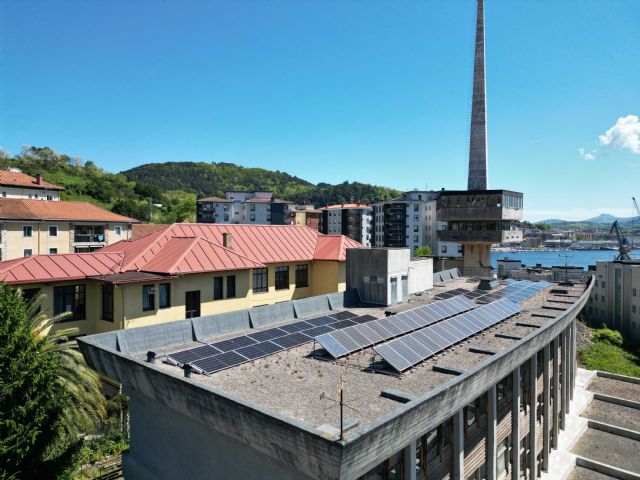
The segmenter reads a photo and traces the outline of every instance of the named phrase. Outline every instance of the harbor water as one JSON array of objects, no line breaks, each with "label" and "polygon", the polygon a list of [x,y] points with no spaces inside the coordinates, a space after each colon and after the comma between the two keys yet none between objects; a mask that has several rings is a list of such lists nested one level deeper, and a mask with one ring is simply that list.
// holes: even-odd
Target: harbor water
[{"label": "harbor water", "polygon": [[[597,261],[608,261],[613,260],[619,252],[611,250],[577,250],[555,251],[540,251],[531,250],[513,252],[491,251],[491,265],[496,269],[496,260],[506,258],[519,260],[528,267],[530,267],[540,264],[545,267],[568,265],[582,267],[586,269],[588,265],[595,265]],[[640,250],[633,250],[630,254],[631,258],[640,260]]]}]

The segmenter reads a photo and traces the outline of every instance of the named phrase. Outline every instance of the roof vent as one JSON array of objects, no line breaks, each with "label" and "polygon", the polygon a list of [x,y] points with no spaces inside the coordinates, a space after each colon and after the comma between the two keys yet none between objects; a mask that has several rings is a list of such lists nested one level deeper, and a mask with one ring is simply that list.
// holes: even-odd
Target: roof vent
[{"label": "roof vent", "polygon": [[192,366],[189,364],[185,364],[183,367],[184,373],[184,377],[186,378],[190,378],[191,376]]},{"label": "roof vent", "polygon": [[148,351],[146,356],[147,358],[147,362],[152,364],[155,363],[156,355],[157,354],[153,351]]},{"label": "roof vent", "polygon": [[230,233],[223,233],[223,246],[226,248],[233,250],[233,235]]},{"label": "roof vent", "polygon": [[22,173],[21,169],[15,167],[11,167],[10,169],[9,167],[9,171],[15,173]]},{"label": "roof vent", "polygon": [[41,185],[45,182],[44,181],[43,177],[41,173],[37,173],[39,174],[36,174],[36,184]]}]

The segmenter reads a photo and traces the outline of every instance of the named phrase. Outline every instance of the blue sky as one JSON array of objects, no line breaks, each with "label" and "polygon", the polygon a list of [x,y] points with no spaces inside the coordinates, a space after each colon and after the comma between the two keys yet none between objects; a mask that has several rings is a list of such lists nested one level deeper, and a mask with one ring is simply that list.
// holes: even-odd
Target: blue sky
[{"label": "blue sky", "polygon": [[[44,146],[94,162],[112,172],[150,162],[179,161],[229,162],[286,171],[314,182],[361,181],[403,189],[465,188],[472,73],[475,2],[471,0],[375,1],[179,1],[43,2],[1,0],[0,5],[0,147],[14,154],[25,144]],[[603,212],[631,216],[631,196],[640,197],[640,61],[640,10],[637,0],[568,0],[540,1],[486,0],[487,55],[490,186],[525,192],[525,218],[536,220],[552,217],[582,219]]]}]

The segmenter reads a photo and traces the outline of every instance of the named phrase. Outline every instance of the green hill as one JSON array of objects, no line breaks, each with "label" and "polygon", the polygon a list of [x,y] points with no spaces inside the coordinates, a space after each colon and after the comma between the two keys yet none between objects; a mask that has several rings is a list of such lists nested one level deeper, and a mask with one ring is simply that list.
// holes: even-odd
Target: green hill
[{"label": "green hill", "polygon": [[[208,196],[222,196],[226,190],[263,190],[272,191],[276,197],[299,203],[321,206],[328,203],[338,203],[352,200],[369,201],[397,196],[400,192],[388,188],[353,182],[346,182],[336,185],[321,183],[317,185],[283,172],[256,168],[248,168],[228,163],[210,163],[174,162],[146,164],[117,174],[106,172],[92,162],[58,153],[47,147],[25,147],[21,153],[13,156],[7,154],[0,150],[0,167],[5,169],[15,167],[30,175],[41,173],[48,182],[65,187],[62,200],[85,200],[115,212],[149,222],[150,208],[153,208],[153,222],[168,223],[184,221],[195,221],[195,202],[197,197]],[[151,203],[162,204],[162,208],[151,207]]]},{"label": "green hill", "polygon": [[339,203],[354,200],[366,202],[381,199],[391,198],[400,195],[399,191],[383,187],[355,182],[346,182],[336,185],[322,183],[315,185],[307,181],[280,171],[274,171],[258,168],[248,168],[229,163],[168,162],[147,164],[122,172],[129,180],[145,183],[161,189],[177,188],[195,194],[199,197],[210,196],[223,196],[225,191],[234,190],[264,190],[273,192],[275,196],[298,203],[322,206],[328,203]]}]

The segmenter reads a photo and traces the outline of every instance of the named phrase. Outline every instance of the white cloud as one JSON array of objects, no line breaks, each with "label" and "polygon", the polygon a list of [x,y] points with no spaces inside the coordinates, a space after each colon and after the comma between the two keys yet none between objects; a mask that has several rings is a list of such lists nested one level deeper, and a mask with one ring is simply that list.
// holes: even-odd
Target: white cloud
[{"label": "white cloud", "polygon": [[587,152],[584,148],[579,148],[578,151],[581,157],[585,160],[595,160],[596,158],[595,154],[597,150],[592,150],[591,152]]},{"label": "white cloud", "polygon": [[640,154],[640,118],[636,115],[628,115],[625,117],[621,117],[617,120],[616,124],[599,137],[600,145],[613,145],[622,148],[629,149],[632,153]]}]

